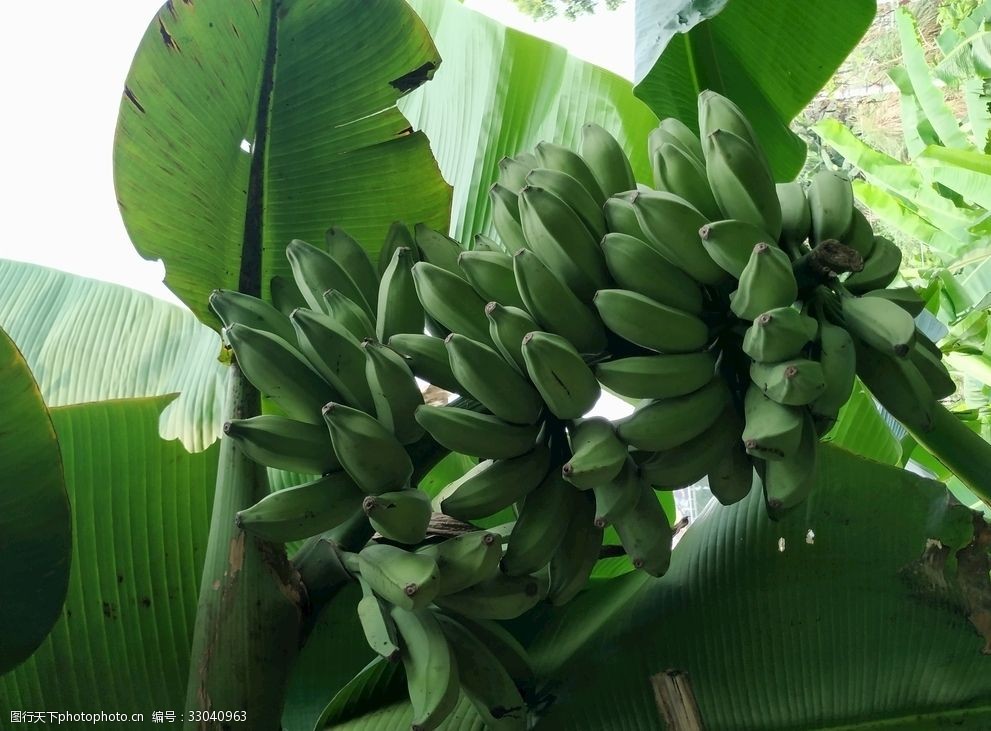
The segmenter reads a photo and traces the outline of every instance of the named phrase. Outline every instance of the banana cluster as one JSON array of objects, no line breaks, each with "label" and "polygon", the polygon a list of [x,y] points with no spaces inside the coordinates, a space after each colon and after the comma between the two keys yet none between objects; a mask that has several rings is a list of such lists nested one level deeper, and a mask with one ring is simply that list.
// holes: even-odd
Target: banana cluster
[{"label": "banana cluster", "polygon": [[[224,431],[250,459],[274,468],[320,476],[310,482],[272,494],[236,517],[243,529],[274,542],[305,538],[364,515],[379,537],[341,560],[365,591],[357,610],[369,645],[383,657],[404,662],[416,729],[435,729],[464,691],[492,729],[526,728],[525,700],[532,677],[524,652],[496,622],[516,618],[543,601],[563,605],[583,589],[601,553],[606,527],[612,527],[634,567],[660,577],[670,562],[672,530],[656,494],[705,480],[722,504],[737,502],[760,484],[772,518],[802,502],[814,487],[818,442],[835,421],[859,377],[890,412],[913,430],[931,429],[933,404],[955,389],[937,349],[914,325],[923,303],[910,288],[887,288],[897,276],[901,254],[854,206],[850,181],[834,172],[820,172],[806,189],[797,182],[775,185],[767,157],[741,110],[716,93],[699,96],[698,134],[678,120],[664,119],[648,139],[654,187],[638,184],[622,146],[599,125],[584,126],[580,152],[547,142],[503,161],[490,192],[496,239],[478,235],[470,248],[424,226],[393,224],[375,267],[357,241],[332,228],[322,248],[294,240],[286,250],[294,277],[272,280],[273,305],[234,292],[216,292],[210,300],[243,372],[279,412],[227,423]],[[425,443],[477,458],[477,465],[430,500],[414,483],[416,446]],[[633,414],[617,422],[587,416],[604,388],[637,403]],[[426,534],[435,510],[475,529],[438,542]],[[446,406],[425,405],[416,377],[462,397]]]}]

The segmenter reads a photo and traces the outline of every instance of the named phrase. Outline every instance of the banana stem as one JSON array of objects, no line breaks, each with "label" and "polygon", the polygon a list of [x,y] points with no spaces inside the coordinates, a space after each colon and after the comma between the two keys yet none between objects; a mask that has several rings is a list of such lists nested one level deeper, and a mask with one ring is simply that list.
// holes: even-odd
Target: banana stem
[{"label": "banana stem", "polygon": [[931,453],[960,479],[985,505],[991,507],[991,445],[969,428],[951,412],[941,404],[937,403],[933,413],[934,417],[934,428],[927,432],[911,431],[916,441]]}]

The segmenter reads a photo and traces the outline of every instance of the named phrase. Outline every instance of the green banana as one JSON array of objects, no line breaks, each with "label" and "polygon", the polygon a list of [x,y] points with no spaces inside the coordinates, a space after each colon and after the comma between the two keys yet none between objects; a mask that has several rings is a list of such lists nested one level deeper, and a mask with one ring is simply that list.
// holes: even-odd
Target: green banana
[{"label": "green banana", "polygon": [[817,468],[818,438],[810,415],[805,414],[800,444],[796,451],[782,460],[767,462],[764,468],[763,481],[765,502],[769,517],[774,520],[779,519],[785,512],[799,504],[806,499],[814,486]]},{"label": "green banana", "polygon": [[509,459],[483,461],[460,478],[444,488],[438,497],[441,510],[444,514],[463,521],[477,520],[494,514],[522,499],[542,482],[548,471],[551,456],[546,445],[539,444],[526,454]]},{"label": "green banana", "polygon": [[424,540],[432,513],[430,497],[421,490],[414,488],[366,496],[362,503],[362,508],[367,516],[372,527],[386,539],[405,544],[415,544]]},{"label": "green banana", "polygon": [[812,240],[816,243],[829,239],[841,239],[851,226],[854,211],[852,186],[848,178],[840,173],[824,169],[815,174],[811,179],[807,193],[811,215],[812,229]]},{"label": "green banana", "polygon": [[375,408],[365,373],[365,355],[353,334],[332,317],[321,312],[301,308],[293,311],[290,318],[297,335],[300,349],[316,372],[339,392],[350,406],[366,411],[371,411]]},{"label": "green banana", "polygon": [[439,444],[452,451],[476,456],[485,459],[504,459],[522,455],[533,448],[538,432],[538,426],[510,424],[496,417],[450,406],[441,407],[421,406],[416,410],[415,419]]},{"label": "green banana", "polygon": [[336,527],[352,516],[360,507],[363,494],[351,479],[344,472],[336,472],[307,483],[273,492],[252,506],[237,513],[235,520],[238,527],[265,540],[282,543],[306,538]]},{"label": "green banana", "polygon": [[843,297],[841,302],[844,325],[851,334],[880,352],[899,357],[907,357],[914,343],[916,330],[914,319],[908,312],[889,300],[878,297]]},{"label": "green banana", "polygon": [[940,400],[950,397],[956,392],[957,386],[942,360],[940,356],[934,355],[922,342],[921,336],[916,341],[909,356],[911,361],[921,373],[933,392],[934,398]]},{"label": "green banana", "polygon": [[275,415],[260,415],[245,419],[233,419],[223,424],[223,432],[244,454],[254,461],[273,468],[306,474],[322,475],[340,469],[340,464],[335,455],[326,429],[319,425]]},{"label": "green banana", "polygon": [[586,585],[593,569],[599,558],[603,537],[603,530],[594,524],[595,510],[595,502],[591,494],[574,496],[574,506],[563,538],[558,549],[551,558],[548,568],[550,581],[548,595],[548,601],[554,606],[563,606],[572,600]]},{"label": "green banana", "polygon": [[766,231],[775,241],[779,238],[782,228],[782,214],[774,181],[763,153],[740,136],[724,129],[717,129],[703,136],[706,174],[715,199],[725,218],[741,220],[752,224]]},{"label": "green banana", "polygon": [[578,215],[565,202],[549,191],[527,185],[521,192],[519,198],[521,219],[523,230],[530,248],[548,268],[555,272],[582,301],[588,301],[597,289],[607,285],[610,281],[603,256],[595,237],[590,233]]},{"label": "green banana", "polygon": [[525,373],[526,367],[522,352],[522,341],[526,334],[539,329],[538,326],[525,310],[511,306],[504,306],[496,302],[490,302],[486,305],[485,312],[489,322],[490,337],[497,349],[507,361],[514,363],[521,373]]},{"label": "green banana", "polygon": [[866,261],[874,247],[874,235],[872,227],[862,212],[854,206],[850,226],[840,239],[841,243],[855,250]]},{"label": "green banana", "polygon": [[517,193],[496,182],[490,187],[489,196],[492,207],[492,224],[503,245],[512,253],[528,247],[520,221]]},{"label": "green banana", "polygon": [[335,452],[343,468],[365,493],[374,495],[401,489],[407,484],[413,472],[413,465],[408,454],[392,433],[373,417],[366,413],[340,404],[330,403],[323,408],[323,417],[327,424]]},{"label": "green banana", "polygon": [[824,374],[826,386],[823,392],[811,405],[811,411],[814,417],[831,423],[836,420],[840,410],[850,398],[854,387],[856,375],[856,355],[852,338],[845,328],[824,321],[820,323],[819,344],[819,361]]},{"label": "green banana", "polygon": [[656,577],[662,576],[670,566],[673,532],[667,516],[654,491],[649,485],[641,484],[638,489],[640,494],[633,508],[617,516],[613,523],[622,544],[634,567]]},{"label": "green banana", "polygon": [[700,229],[699,234],[704,248],[715,263],[732,276],[739,279],[749,261],[754,248],[757,244],[764,243],[774,246],[774,242],[764,230],[750,223],[731,219],[707,224]]},{"label": "green banana", "polygon": [[319,423],[318,413],[322,405],[340,397],[334,388],[318,375],[299,352],[283,339],[270,333],[239,324],[235,324],[223,330],[223,336],[233,349],[238,364],[247,380],[261,392],[272,400],[290,417],[311,423]]},{"label": "green banana", "polygon": [[776,190],[782,214],[782,222],[781,241],[793,244],[800,244],[806,241],[812,230],[811,214],[807,197],[801,184],[797,181],[776,184]]},{"label": "green banana", "polygon": [[497,302],[503,305],[521,308],[525,306],[517,288],[511,256],[502,252],[473,250],[464,252],[459,256],[458,263],[468,281],[484,300]]},{"label": "green banana", "polygon": [[713,378],[709,383],[697,391],[686,395],[646,403],[641,405],[629,416],[619,422],[615,432],[621,440],[634,448],[649,451],[658,451],[673,448],[695,437],[708,429],[723,412],[729,398],[729,391],[723,378]]},{"label": "green banana", "polygon": [[655,189],[682,197],[707,218],[716,220],[722,216],[708,182],[704,165],[693,156],[674,144],[663,143],[652,158],[654,185]]},{"label": "green banana", "polygon": [[401,247],[396,249],[392,260],[383,273],[377,296],[377,313],[375,335],[380,341],[385,342],[393,335],[400,333],[422,334],[424,329],[424,312],[417,295],[412,273],[414,261],[412,249]]},{"label": "green banana", "polygon": [[511,253],[502,243],[482,234],[475,234],[471,251],[504,253],[511,256]]},{"label": "green banana", "polygon": [[750,368],[750,378],[767,397],[783,405],[802,406],[812,403],[822,394],[826,386],[825,377],[822,367],[818,362],[806,359],[799,358],[773,364],[753,363]]},{"label": "green banana", "polygon": [[741,444],[734,444],[715,464],[708,474],[708,482],[709,488],[715,498],[724,506],[731,505],[745,498],[752,489],[754,477],[754,469],[750,458]]},{"label": "green banana", "polygon": [[270,281],[270,292],[273,305],[279,312],[288,317],[294,309],[308,306],[295,284],[292,278],[285,276],[274,276]]},{"label": "green banana", "polygon": [[627,457],[621,470],[612,480],[598,484],[592,488],[595,499],[595,513],[593,521],[594,526],[602,529],[613,523],[635,507],[639,499],[641,485],[638,467],[631,458]]},{"label": "green banana", "polygon": [[503,551],[500,537],[494,533],[486,531],[472,531],[423,547],[417,551],[433,558],[439,567],[441,584],[438,595],[444,595],[458,592],[475,584],[493,577],[499,570],[499,565]]},{"label": "green banana", "polygon": [[366,301],[370,304],[376,302],[378,294],[379,280],[379,274],[371,260],[361,244],[339,227],[333,225],[325,233],[325,242],[328,253],[352,279]]},{"label": "green banana", "polygon": [[530,610],[540,601],[542,592],[540,580],[532,576],[511,577],[499,572],[492,578],[473,585],[459,592],[436,597],[436,604],[444,609],[459,613],[474,619],[507,620],[516,618]]},{"label": "green banana", "polygon": [[560,419],[577,419],[594,406],[600,396],[600,388],[592,371],[572,344],[562,336],[536,331],[526,335],[521,345],[527,373],[549,410]]},{"label": "green banana", "polygon": [[506,670],[520,689],[533,690],[536,680],[526,649],[500,623],[490,620],[476,619],[444,610],[445,615],[450,616],[486,645]]},{"label": "green banana", "polygon": [[414,375],[441,389],[451,392],[458,392],[460,386],[451,369],[446,347],[443,339],[423,334],[399,334],[391,336],[388,346],[407,359],[407,364]]},{"label": "green banana", "polygon": [[391,662],[399,660],[401,656],[397,631],[387,606],[379,598],[375,596],[367,582],[359,576],[359,582],[361,586],[363,595],[357,606],[357,612],[367,644],[378,655]]},{"label": "green banana", "polygon": [[854,294],[861,294],[874,290],[886,288],[898,275],[902,259],[902,252],[898,246],[885,237],[877,236],[874,240],[874,245],[869,256],[865,258],[863,270],[849,275],[843,283],[846,288]]},{"label": "green banana", "polygon": [[582,129],[581,156],[589,167],[603,192],[607,196],[620,192],[636,188],[636,182],[630,161],[618,140],[601,126],[587,122]]},{"label": "green banana", "polygon": [[[760,150],[761,146],[752,125],[743,113],[739,106],[726,97],[712,90],[704,90],[698,95],[697,110],[700,135],[703,141],[713,133],[720,130],[731,133],[742,139],[756,150]],[[764,164],[769,169],[770,165]]]},{"label": "green banana", "polygon": [[378,257],[378,273],[383,273],[393,258],[394,252],[397,248],[411,248],[415,262],[419,260],[419,251],[411,233],[405,223],[401,221],[394,221],[390,226]]},{"label": "green banana", "polygon": [[611,481],[621,470],[627,459],[627,447],[617,436],[611,423],[603,418],[597,417],[584,420],[570,429],[572,456],[562,467],[562,474],[567,481],[582,490],[590,489],[601,483]]},{"label": "green banana", "polygon": [[366,340],[361,344],[366,356],[366,377],[371,393],[377,420],[390,431],[401,444],[411,444],[423,436],[423,431],[414,418],[414,411],[425,402],[412,372],[401,355],[374,340]]},{"label": "green banana", "polygon": [[412,731],[432,731],[440,726],[456,707],[460,695],[457,662],[435,614],[427,609],[412,612],[400,607],[393,607],[390,613],[402,641],[402,652],[401,657],[405,670],[408,691],[413,710]]},{"label": "green banana", "polygon": [[723,281],[726,276],[724,271],[714,262],[705,249],[699,235],[700,229],[710,221],[686,201],[678,196],[663,192],[638,192],[632,198],[631,203],[641,229],[646,236],[645,240],[661,253],[664,257],[703,284],[714,285]]},{"label": "green banana", "polygon": [[293,239],[286,248],[286,254],[293,272],[294,281],[310,308],[319,311],[327,311],[323,293],[329,290],[337,290],[357,304],[368,317],[375,316],[371,306],[347,271],[327,253],[304,241]]},{"label": "green banana", "polygon": [[603,205],[607,197],[589,166],[583,158],[573,151],[565,147],[545,141],[537,144],[535,152],[538,160],[542,167],[561,171],[573,177],[584,187],[599,206]]},{"label": "green banana", "polygon": [[484,343],[489,343],[488,324],[484,311],[486,302],[478,295],[466,280],[430,263],[420,262],[413,266],[413,275],[417,293],[426,313],[450,331],[457,332]]},{"label": "green banana", "polygon": [[467,392],[498,418],[514,424],[533,424],[538,420],[543,409],[543,403],[537,390],[508,362],[492,348],[464,336],[452,333],[445,341],[453,374],[464,389],[462,393]]},{"label": "green banana", "polygon": [[483,642],[457,621],[443,614],[436,614],[456,658],[461,689],[475,708],[486,729],[493,731],[526,731],[526,706],[512,678],[496,657]]},{"label": "green banana", "polygon": [[662,399],[685,395],[698,390],[711,380],[715,371],[716,359],[712,352],[705,351],[697,353],[677,354],[666,354],[647,356],[635,356],[600,363],[595,366],[595,376],[604,387],[618,394],[631,398]]},{"label": "green banana", "polygon": [[[638,195],[638,191],[634,190],[626,193],[614,195],[607,199],[603,209],[609,231],[615,233],[622,233],[646,242],[648,238],[638,220],[632,201],[634,196]],[[673,260],[668,260],[673,264],[678,264]]]},{"label": "green banana", "polygon": [[424,608],[434,600],[440,587],[439,568],[431,557],[407,551],[401,548],[386,544],[370,543],[358,553],[355,561],[345,555],[345,564],[348,568],[356,570],[376,595],[393,605],[410,611]]},{"label": "green banana", "polygon": [[854,339],[857,374],[874,396],[892,416],[914,432],[923,433],[930,431],[934,424],[935,397],[932,388],[912,359],[894,357],[870,347],[858,339]]},{"label": "green banana", "polygon": [[778,248],[761,242],[754,247],[749,260],[740,276],[738,289],[731,295],[730,308],[737,317],[747,320],[752,320],[768,310],[791,305],[798,297],[798,289],[790,260],[785,252]]},{"label": "green banana", "polygon": [[529,312],[541,328],[566,338],[582,353],[598,353],[606,346],[605,330],[595,312],[586,305],[531,251],[521,250],[514,255],[514,270],[518,288]]},{"label": "green banana", "polygon": [[748,454],[769,461],[785,459],[795,454],[801,441],[805,419],[803,410],[799,407],[783,405],[765,396],[757,385],[751,385],[747,390],[745,401],[745,426],[742,436],[743,443]]},{"label": "green banana", "polygon": [[464,276],[458,264],[458,257],[464,250],[458,242],[438,231],[434,230],[422,223],[417,223],[414,228],[414,237],[420,252],[420,260],[430,263],[460,277]]},{"label": "green banana", "polygon": [[260,330],[268,332],[281,338],[295,348],[297,345],[296,334],[288,317],[273,306],[258,298],[235,291],[218,289],[212,292],[209,298],[209,305],[220,319],[225,327],[238,323]]},{"label": "green banana", "polygon": [[704,156],[700,139],[691,129],[677,118],[670,117],[662,120],[657,128],[651,131],[648,137],[648,157],[653,158],[662,145],[666,143],[673,144],[692,156],[700,163],[704,163]]},{"label": "green banana", "polygon": [[515,157],[505,156],[498,163],[498,182],[514,193],[518,193],[526,184],[526,177],[532,169],[538,165],[535,156],[530,162],[521,156]]},{"label": "green banana", "polygon": [[[674,448],[654,453],[639,453],[648,455],[639,465],[642,480],[656,489],[676,489],[694,484],[705,476],[722,457],[728,449],[741,441],[743,424],[735,406],[730,405],[718,419],[705,432]],[[634,457],[640,456],[634,452]]]},{"label": "green banana", "polygon": [[324,306],[322,310],[339,323],[358,341],[375,336],[375,325],[373,321],[358,304],[337,290],[327,290],[323,295]]},{"label": "green banana", "polygon": [[818,329],[817,321],[792,307],[780,307],[768,311],[755,318],[752,324],[745,333],[742,347],[743,351],[754,360],[771,363],[785,360],[797,356],[815,336]]},{"label": "green banana", "polygon": [[620,233],[608,233],[600,243],[608,269],[612,277],[621,288],[634,291],[667,306],[696,315],[703,311],[703,290],[693,278],[671,263],[649,244],[632,236]]},{"label": "green banana", "polygon": [[602,238],[607,232],[606,223],[601,205],[596,202],[578,180],[561,171],[544,168],[538,168],[531,171],[526,177],[526,185],[521,191],[521,222],[526,233],[526,225],[523,219],[523,202],[524,192],[528,187],[545,191],[559,199],[580,219],[586,230],[596,241]]},{"label": "green banana", "polygon": [[538,487],[527,494],[519,510],[517,519],[508,539],[508,546],[502,560],[502,569],[508,576],[522,576],[536,572],[547,565],[563,539],[571,516],[574,511],[576,492],[563,478],[559,470],[551,470]]},{"label": "green banana", "polygon": [[621,289],[602,289],[596,293],[593,303],[607,328],[627,341],[651,350],[667,353],[684,353],[698,350],[706,346],[709,338],[708,328],[702,320],[692,314],[669,307],[638,293]]},{"label": "green banana", "polygon": [[914,318],[921,314],[926,309],[926,303],[911,286],[897,288],[881,289],[866,292],[861,296],[866,297],[877,297],[888,300],[896,304],[907,312]]}]

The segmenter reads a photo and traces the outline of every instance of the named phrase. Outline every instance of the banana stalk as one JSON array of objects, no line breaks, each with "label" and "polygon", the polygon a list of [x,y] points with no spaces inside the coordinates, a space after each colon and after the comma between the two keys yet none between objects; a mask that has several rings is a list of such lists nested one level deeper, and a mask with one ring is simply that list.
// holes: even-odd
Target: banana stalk
[{"label": "banana stalk", "polygon": [[991,507],[991,483],[988,476],[991,475],[991,446],[967,426],[943,405],[937,402],[933,411],[933,428],[927,432],[912,429],[910,432],[917,442],[929,451],[957,476],[985,505]]}]

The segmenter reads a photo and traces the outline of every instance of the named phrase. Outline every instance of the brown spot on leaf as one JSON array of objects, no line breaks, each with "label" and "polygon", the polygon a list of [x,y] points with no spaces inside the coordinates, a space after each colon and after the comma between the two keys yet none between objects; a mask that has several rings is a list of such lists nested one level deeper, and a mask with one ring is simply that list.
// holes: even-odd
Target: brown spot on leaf
[{"label": "brown spot on leaf", "polygon": [[115,604],[108,602],[102,602],[102,611],[105,618],[113,620],[117,618],[117,614]]},{"label": "brown spot on leaf", "polygon": [[234,33],[237,38],[241,38],[238,31],[235,25],[232,22],[231,26]]},{"label": "brown spot on leaf", "polygon": [[167,0],[165,4],[166,8],[174,19],[178,18],[177,17],[173,2],[173,0]]},{"label": "brown spot on leaf", "polygon": [[159,27],[161,36],[166,47],[177,52],[182,52],[174,37],[170,34],[161,18],[159,18]]},{"label": "brown spot on leaf", "polygon": [[436,69],[436,63],[428,61],[419,67],[390,82],[391,85],[400,92],[404,94],[415,89],[432,78],[433,74]]},{"label": "brown spot on leaf", "polygon": [[230,543],[228,562],[228,577],[232,578],[238,574],[243,566],[245,551],[245,535],[243,531],[239,531]]},{"label": "brown spot on leaf", "polygon": [[139,103],[131,89],[125,85],[124,92],[124,96],[131,102],[140,113],[146,113],[145,108]]}]

